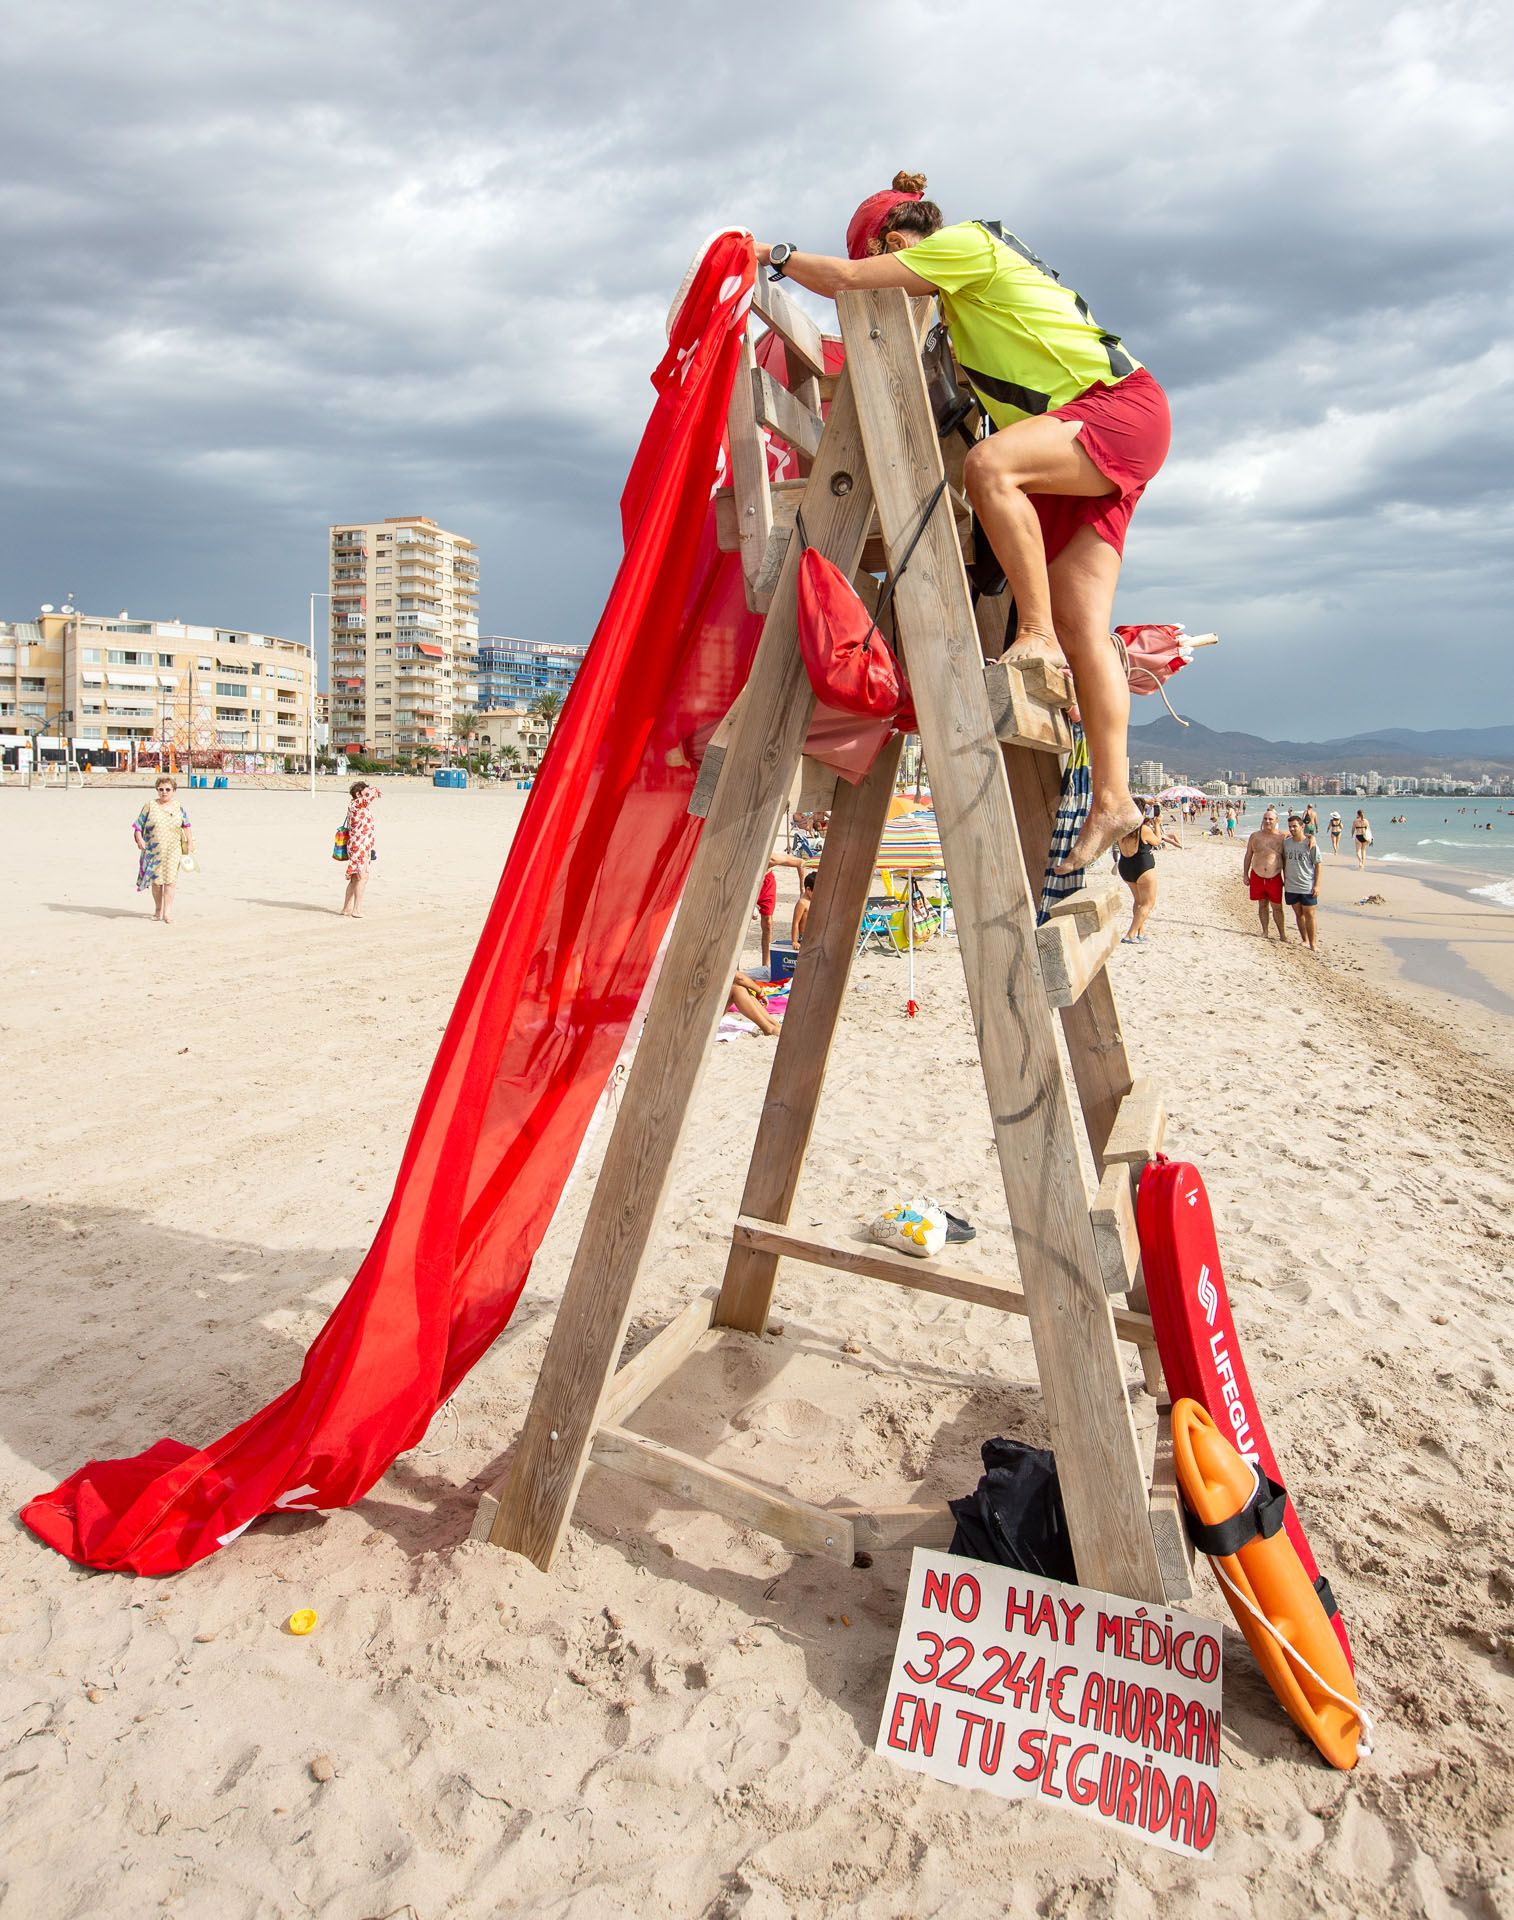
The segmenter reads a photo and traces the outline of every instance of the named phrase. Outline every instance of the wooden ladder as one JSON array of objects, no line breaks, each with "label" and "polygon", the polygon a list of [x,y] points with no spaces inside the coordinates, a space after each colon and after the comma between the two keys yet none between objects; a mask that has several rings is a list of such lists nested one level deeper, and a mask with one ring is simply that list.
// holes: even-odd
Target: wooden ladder
[{"label": "wooden ladder", "polygon": [[[1007,600],[971,602],[964,567],[961,497],[933,513],[895,594],[1017,1257],[1019,1282],[788,1226],[894,786],[902,739],[896,734],[859,785],[840,784],[724,1275],[617,1369],[639,1275],[815,708],[797,645],[795,508],[802,502],[807,540],[849,575],[897,560],[945,470],[919,360],[919,313],[897,289],[839,297],[845,368],[824,380],[824,341],[807,314],[760,277],[755,311],[784,339],[793,392],[772,381],[747,350],[730,406],[732,490],[718,505],[724,544],[740,552],[750,602],[767,617],[746,688],[704,756],[693,807],[706,821],[513,1461],[482,1499],[472,1534],[551,1566],[591,1460],[773,1536],[792,1548],[850,1563],[859,1547],[946,1543],[950,1516],[924,1507],[818,1506],[634,1432],[627,1421],[698,1345],[766,1330],[780,1257],[1021,1315],[1028,1321],[1080,1582],[1155,1603],[1188,1597],[1191,1564],[1175,1491],[1163,1408],[1151,1466],[1141,1459],[1118,1343],[1135,1344],[1150,1391],[1163,1384],[1138,1267],[1133,1182],[1161,1144],[1166,1115],[1153,1086],[1132,1079],[1106,962],[1119,934],[1113,890],[1095,885],[1068,897],[1037,930],[1037,897],[1060,791],[1060,756],[1071,744],[1064,675],[983,663],[1001,650]],[[1056,1047],[1053,1012],[1060,1017],[1099,1191],[1089,1204],[1069,1090]],[[785,438],[805,473],[789,486],[769,484],[762,428]]]}]

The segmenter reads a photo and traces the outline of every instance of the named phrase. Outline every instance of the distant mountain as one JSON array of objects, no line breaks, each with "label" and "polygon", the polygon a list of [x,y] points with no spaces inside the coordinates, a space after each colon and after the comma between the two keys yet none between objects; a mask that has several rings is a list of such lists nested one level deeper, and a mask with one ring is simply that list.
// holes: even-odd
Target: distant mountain
[{"label": "distant mountain", "polygon": [[1514,772],[1514,725],[1459,729],[1390,729],[1321,741],[1270,740],[1252,733],[1211,729],[1195,719],[1185,728],[1164,712],[1150,722],[1130,729],[1130,760],[1157,759],[1197,781],[1221,777],[1228,768],[1254,775],[1377,771],[1401,775],[1426,773],[1475,778],[1486,772],[1495,776]]}]

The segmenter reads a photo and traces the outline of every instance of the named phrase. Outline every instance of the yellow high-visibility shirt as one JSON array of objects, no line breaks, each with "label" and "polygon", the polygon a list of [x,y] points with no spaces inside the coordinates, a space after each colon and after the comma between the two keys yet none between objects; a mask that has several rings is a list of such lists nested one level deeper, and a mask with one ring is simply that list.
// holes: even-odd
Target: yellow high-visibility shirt
[{"label": "yellow high-visibility shirt", "polygon": [[965,222],[938,230],[898,256],[904,264],[939,291],[958,364],[996,426],[1004,426],[1064,405],[1098,382],[1114,385],[1140,366],[1115,335],[1100,328],[1080,295],[1060,284],[1048,268],[1015,236],[1004,230],[1000,239],[982,222]]}]

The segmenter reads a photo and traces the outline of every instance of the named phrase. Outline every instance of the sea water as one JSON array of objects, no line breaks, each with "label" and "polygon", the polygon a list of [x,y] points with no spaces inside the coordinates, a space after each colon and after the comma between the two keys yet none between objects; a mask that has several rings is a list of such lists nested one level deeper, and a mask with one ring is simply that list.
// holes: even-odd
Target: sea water
[{"label": "sea water", "polygon": [[[1341,855],[1353,855],[1352,822],[1358,805],[1365,811],[1374,837],[1368,852],[1368,868],[1386,865],[1423,879],[1451,885],[1464,895],[1514,911],[1514,799],[1506,796],[1382,797],[1359,800],[1351,796],[1312,798],[1324,833],[1332,810],[1341,812],[1343,826]],[[1269,803],[1249,796],[1242,825],[1248,832],[1259,823],[1261,808]],[[1303,811],[1309,796],[1275,800],[1284,824],[1289,810]],[[1404,824],[1389,824],[1395,814],[1406,816]]]}]

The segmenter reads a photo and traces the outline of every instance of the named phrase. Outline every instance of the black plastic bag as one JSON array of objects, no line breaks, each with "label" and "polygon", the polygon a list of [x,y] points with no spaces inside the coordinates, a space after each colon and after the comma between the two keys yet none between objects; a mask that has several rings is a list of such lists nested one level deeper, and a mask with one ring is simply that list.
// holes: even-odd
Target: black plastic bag
[{"label": "black plastic bag", "polygon": [[1077,1580],[1053,1453],[999,1437],[983,1443],[981,1451],[985,1472],[974,1493],[948,1503],[957,1524],[950,1549],[951,1554],[992,1562],[1069,1583]]}]

